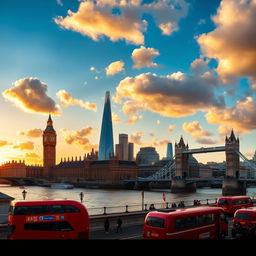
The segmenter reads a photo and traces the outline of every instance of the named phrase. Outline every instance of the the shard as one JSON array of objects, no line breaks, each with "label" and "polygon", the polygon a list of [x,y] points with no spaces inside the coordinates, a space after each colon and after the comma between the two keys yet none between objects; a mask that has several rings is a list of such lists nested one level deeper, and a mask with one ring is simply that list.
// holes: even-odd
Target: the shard
[{"label": "the shard", "polygon": [[114,154],[114,146],[113,137],[112,118],[111,112],[110,97],[110,93],[108,90],[105,95],[105,100],[103,116],[102,121],[101,131],[99,147],[99,160],[109,160]]}]

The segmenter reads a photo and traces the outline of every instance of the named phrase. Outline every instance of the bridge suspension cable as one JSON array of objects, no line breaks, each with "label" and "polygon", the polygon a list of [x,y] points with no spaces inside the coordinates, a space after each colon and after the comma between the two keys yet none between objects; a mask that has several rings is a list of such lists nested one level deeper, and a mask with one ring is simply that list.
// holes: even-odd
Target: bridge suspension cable
[{"label": "bridge suspension cable", "polygon": [[162,168],[161,168],[152,175],[146,178],[146,179],[153,180],[171,180],[175,175],[175,157],[174,157],[170,159],[169,160]]},{"label": "bridge suspension cable", "polygon": [[242,158],[244,162],[246,162],[248,165],[250,169],[254,174],[252,178],[254,178],[256,171],[256,164],[249,160],[239,151],[235,151],[238,156]]}]

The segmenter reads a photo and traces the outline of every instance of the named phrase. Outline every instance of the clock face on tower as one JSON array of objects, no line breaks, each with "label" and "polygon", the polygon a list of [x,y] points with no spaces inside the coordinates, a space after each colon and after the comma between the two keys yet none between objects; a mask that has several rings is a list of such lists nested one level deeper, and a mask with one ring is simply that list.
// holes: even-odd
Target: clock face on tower
[{"label": "clock face on tower", "polygon": [[50,140],[52,143],[55,139],[55,137],[53,136],[52,137],[51,135]]},{"label": "clock face on tower", "polygon": [[45,136],[44,139],[44,141],[47,141],[47,136]]}]

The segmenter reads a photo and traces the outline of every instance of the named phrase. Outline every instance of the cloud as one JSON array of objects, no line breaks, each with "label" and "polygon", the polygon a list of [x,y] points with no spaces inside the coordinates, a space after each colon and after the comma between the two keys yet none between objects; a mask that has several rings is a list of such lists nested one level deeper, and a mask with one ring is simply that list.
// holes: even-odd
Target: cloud
[{"label": "cloud", "polygon": [[25,159],[28,161],[36,161],[41,160],[41,158],[38,154],[34,153],[26,153],[25,155]]},{"label": "cloud", "polygon": [[256,31],[255,27],[256,19],[256,0],[222,0],[216,14],[213,18],[216,28],[211,32],[200,35],[197,40],[201,48],[202,54],[207,57],[216,59],[218,63],[216,70],[224,83],[233,83],[237,77],[248,77],[255,82],[256,78]]},{"label": "cloud", "polygon": [[122,71],[124,71],[124,62],[120,61],[117,61],[112,63],[107,67],[105,68],[106,72],[106,74],[107,76],[114,75]]},{"label": "cloud", "polygon": [[[211,108],[205,116],[208,122],[212,124],[218,124],[222,126],[231,127],[233,128],[235,132],[239,133],[241,135],[247,133],[251,133],[256,127],[256,103],[251,96],[246,98],[247,99],[239,100],[233,107],[225,108]],[[224,127],[221,127],[219,131],[223,133],[224,131]]]},{"label": "cloud", "polygon": [[134,124],[138,122],[140,120],[142,120],[143,116],[141,115],[129,115],[129,117],[127,121],[127,124]]},{"label": "cloud", "polygon": [[168,132],[170,132],[174,131],[175,127],[175,125],[169,125],[167,129]]},{"label": "cloud", "polygon": [[213,145],[218,143],[219,141],[219,140],[208,138],[199,138],[195,140],[197,141],[196,142],[200,144],[209,145]]},{"label": "cloud", "polygon": [[160,28],[163,34],[169,35],[178,29],[178,21],[187,14],[188,8],[188,4],[183,0],[175,0],[177,1],[166,0],[152,1],[151,3],[147,4],[140,0],[102,0],[96,1],[88,0],[80,3],[78,11],[76,12],[69,10],[66,17],[59,16],[53,20],[62,28],[75,31],[91,38],[96,41],[103,37],[108,37],[111,41],[124,40],[128,43],[139,45],[144,44],[144,33],[147,29],[148,22],[143,17],[145,13],[151,15],[155,21],[156,25]]},{"label": "cloud", "polygon": [[197,74],[195,75],[200,75],[206,72],[210,71],[210,69],[208,65],[209,61],[209,59],[205,60],[201,58],[197,59],[196,59],[191,63],[190,67],[193,73]]},{"label": "cloud", "polygon": [[87,151],[91,151],[92,148],[97,148],[98,146],[93,144],[90,142],[90,138],[94,132],[93,128],[89,126],[88,126],[78,131],[74,131],[66,129],[60,129],[61,134],[63,137],[66,143],[70,145],[75,145]]},{"label": "cloud", "polygon": [[0,147],[9,146],[7,145],[11,145],[13,144],[9,142],[4,140],[0,140]]},{"label": "cloud", "polygon": [[184,131],[192,135],[192,137],[196,138],[197,139],[203,136],[211,136],[212,134],[212,133],[205,130],[203,128],[200,124],[199,121],[194,121],[189,123],[185,122],[182,127]]},{"label": "cloud", "polygon": [[27,142],[19,143],[13,146],[14,149],[27,150],[33,150],[34,148],[34,143],[30,141]]},{"label": "cloud", "polygon": [[121,121],[120,117],[119,117],[116,113],[112,112],[112,122],[115,123],[120,123]]},{"label": "cloud", "polygon": [[132,53],[132,57],[134,64],[133,68],[139,69],[145,67],[156,67],[160,66],[158,64],[153,62],[152,60],[156,57],[160,55],[159,51],[153,48],[146,48],[143,46],[142,46],[138,49],[134,49]]},{"label": "cloud", "polygon": [[20,135],[22,135],[33,138],[37,138],[42,136],[43,131],[40,129],[34,128],[36,129],[30,129],[26,131],[21,131],[17,133]]},{"label": "cloud", "polygon": [[47,92],[48,86],[37,78],[26,78],[18,80],[14,83],[14,87],[10,88],[11,89],[6,90],[2,93],[4,98],[8,101],[12,102],[19,108],[26,112],[37,113],[47,114],[51,113],[52,114],[57,115],[61,114],[61,110],[59,106],[55,103],[53,99],[47,96]]},{"label": "cloud", "polygon": [[56,0],[56,1],[59,6],[63,6],[62,0]]},{"label": "cloud", "polygon": [[97,111],[97,105],[96,103],[92,103],[85,101],[73,98],[69,93],[64,90],[59,90],[56,95],[60,99],[62,107],[63,106],[70,106],[77,105],[83,108],[90,110]]},{"label": "cloud", "polygon": [[123,113],[130,115],[132,114],[138,115],[139,111],[146,110],[168,117],[181,117],[195,114],[199,110],[206,111],[211,107],[224,107],[225,105],[223,96],[215,96],[215,80],[206,76],[190,76],[180,72],[165,76],[157,76],[156,74],[148,73],[144,73],[134,77],[127,77],[121,81],[117,87],[113,98],[115,102],[121,104],[125,99],[122,109]]},{"label": "cloud", "polygon": [[135,132],[131,134],[130,138],[130,142],[131,142],[138,145],[142,146],[144,145],[141,141],[141,139],[143,135],[143,133],[141,132]]}]

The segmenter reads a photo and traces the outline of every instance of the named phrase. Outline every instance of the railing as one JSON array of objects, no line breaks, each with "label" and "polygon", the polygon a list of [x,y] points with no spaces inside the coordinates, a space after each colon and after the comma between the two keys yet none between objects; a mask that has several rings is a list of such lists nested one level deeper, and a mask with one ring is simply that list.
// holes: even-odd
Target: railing
[{"label": "railing", "polygon": [[92,208],[88,208],[89,215],[103,215],[119,213],[141,212],[155,209],[176,209],[186,207],[190,207],[200,205],[212,205],[216,204],[217,200],[217,198],[211,198],[209,199],[204,199],[189,201],[175,201],[171,202],[155,203],[135,204],[129,205],[102,207]]}]

